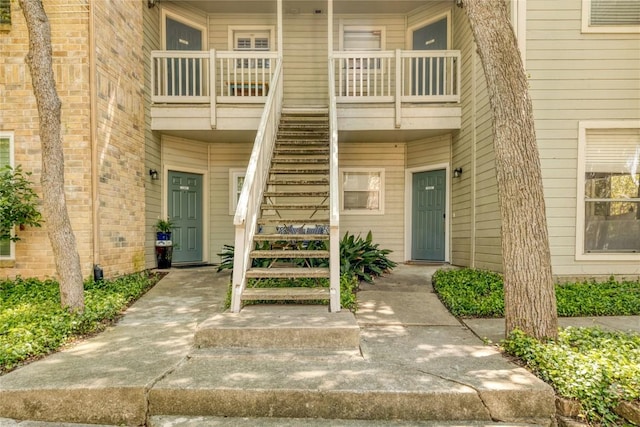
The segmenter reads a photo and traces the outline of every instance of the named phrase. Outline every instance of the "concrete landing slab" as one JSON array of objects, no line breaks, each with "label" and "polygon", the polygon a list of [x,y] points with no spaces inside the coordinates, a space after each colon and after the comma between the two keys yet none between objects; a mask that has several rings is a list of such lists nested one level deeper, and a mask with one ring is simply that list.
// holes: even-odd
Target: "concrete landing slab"
[{"label": "concrete landing slab", "polygon": [[409,292],[405,291],[389,292],[385,290],[367,290],[358,293],[358,303],[357,318],[359,326],[394,325],[449,326],[460,326],[459,321],[449,313],[439,300],[435,294],[427,291],[423,292]]},{"label": "concrete landing slab", "polygon": [[248,305],[239,313],[226,312],[215,315],[198,326],[194,339],[195,347],[236,347],[298,349],[308,348],[329,349],[358,349],[360,329],[353,314],[347,310],[336,313],[330,313],[325,305]]},{"label": "concrete landing slab", "polygon": [[[503,423],[482,421],[448,422],[441,421],[435,422],[424,421],[376,420],[346,420],[332,419],[268,418],[208,417],[204,416],[198,417],[172,416],[156,416],[151,418],[147,427],[249,427],[260,426],[269,427],[273,426],[282,427],[325,427],[329,426],[334,427],[539,427],[539,424]],[[39,426],[28,426],[32,427],[41,427]]]}]

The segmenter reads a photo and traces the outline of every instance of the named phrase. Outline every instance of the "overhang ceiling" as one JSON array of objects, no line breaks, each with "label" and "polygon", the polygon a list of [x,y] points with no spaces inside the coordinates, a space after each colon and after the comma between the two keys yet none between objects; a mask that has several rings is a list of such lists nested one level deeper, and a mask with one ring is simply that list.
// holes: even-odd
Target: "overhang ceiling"
[{"label": "overhang ceiling", "polygon": [[[376,14],[397,13],[404,14],[433,1],[441,2],[441,0],[333,0],[334,13],[339,14]],[[175,3],[183,3],[208,13],[276,13],[276,0],[174,0]],[[283,0],[283,10],[285,14],[301,14],[326,13],[328,0]]]}]

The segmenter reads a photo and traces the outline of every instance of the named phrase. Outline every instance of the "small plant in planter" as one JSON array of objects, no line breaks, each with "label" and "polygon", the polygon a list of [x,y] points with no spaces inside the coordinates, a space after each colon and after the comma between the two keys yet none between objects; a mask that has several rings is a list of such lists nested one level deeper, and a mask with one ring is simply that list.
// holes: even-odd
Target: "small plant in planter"
[{"label": "small plant in planter", "polygon": [[156,224],[157,240],[171,240],[171,235],[172,229],[175,225],[169,219],[165,220],[163,219],[159,219]]}]

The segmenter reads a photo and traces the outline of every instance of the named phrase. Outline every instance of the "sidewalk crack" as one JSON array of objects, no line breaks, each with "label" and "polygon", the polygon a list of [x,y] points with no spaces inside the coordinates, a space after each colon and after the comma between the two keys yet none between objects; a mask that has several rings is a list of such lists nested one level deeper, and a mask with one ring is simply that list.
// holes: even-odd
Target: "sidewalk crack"
[{"label": "sidewalk crack", "polygon": [[504,421],[499,419],[494,418],[491,410],[487,403],[484,399],[480,390],[476,387],[470,384],[451,378],[432,372],[427,371],[420,369],[415,369],[419,372],[424,374],[433,376],[449,382],[467,387],[475,391],[479,399],[486,411],[489,417],[492,421],[499,422]]},{"label": "sidewalk crack", "polygon": [[149,425],[151,416],[150,411],[150,400],[149,395],[151,390],[161,381],[166,378],[177,370],[181,367],[191,359],[191,358],[188,352],[187,354],[171,367],[152,381],[149,385],[146,386],[144,391],[145,407],[146,405],[145,414],[145,425]]}]

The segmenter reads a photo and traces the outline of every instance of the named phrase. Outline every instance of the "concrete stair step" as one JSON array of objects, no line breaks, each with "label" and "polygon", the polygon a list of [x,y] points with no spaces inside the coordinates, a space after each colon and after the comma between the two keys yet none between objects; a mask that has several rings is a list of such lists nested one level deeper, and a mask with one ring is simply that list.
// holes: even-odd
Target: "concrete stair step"
[{"label": "concrete stair step", "polygon": [[305,225],[305,224],[314,226],[319,225],[329,225],[330,222],[328,218],[305,218],[299,217],[277,218],[266,218],[264,217],[257,220],[259,225],[298,225],[300,224]]},{"label": "concrete stair step", "polygon": [[301,168],[289,167],[285,168],[281,167],[273,167],[269,170],[271,174],[299,174],[303,175],[308,174],[325,174],[325,175],[329,173],[329,168],[319,168],[321,167],[313,168]]},{"label": "concrete stair step", "polygon": [[276,418],[236,417],[190,416],[163,416],[159,415],[150,417],[147,427],[253,427],[257,426],[272,427],[325,427],[329,426],[336,427],[495,427],[538,427],[547,424],[515,423],[506,423],[483,421],[446,422],[442,421],[422,421],[388,420],[327,419],[315,418]]},{"label": "concrete stair step", "polygon": [[279,156],[272,159],[272,164],[328,164],[329,160],[326,156],[321,158],[312,158],[304,157],[306,158],[292,157],[285,157]]},{"label": "concrete stair step", "polygon": [[315,198],[328,197],[330,192],[326,191],[320,191],[316,192],[308,191],[267,191],[264,193],[264,197],[304,197]]},{"label": "concrete stair step", "polygon": [[329,210],[329,206],[325,204],[324,205],[320,204],[271,204],[265,203],[261,205],[261,210],[323,210]]},{"label": "concrete stair step", "polygon": [[[353,314],[347,310],[336,313],[330,313],[325,305],[290,305],[248,305],[239,313],[224,312],[216,314],[198,325],[194,338],[195,347],[200,349],[194,356],[212,357],[222,359],[238,357],[250,362],[258,357],[267,360],[286,362],[294,354],[298,357],[316,361],[361,358],[359,350],[360,340],[360,329]],[[321,299],[328,295],[328,288],[306,288],[312,290],[314,299]],[[282,288],[290,289],[297,293],[301,288]],[[244,291],[254,291],[257,289],[247,289]],[[280,350],[287,350],[286,354]]]},{"label": "concrete stair step", "polygon": [[250,258],[262,258],[285,259],[310,258],[323,259],[329,258],[329,251],[321,250],[298,250],[281,249],[277,250],[255,250],[250,253]]},{"label": "concrete stair step", "polygon": [[324,146],[298,146],[283,148],[277,146],[274,150],[274,155],[293,155],[291,156],[300,155],[328,155],[330,150]]},{"label": "concrete stair step", "polygon": [[299,120],[281,120],[279,125],[279,129],[284,130],[305,130],[322,131],[326,131],[329,126],[328,121],[323,121],[311,122]]},{"label": "concrete stair step", "polygon": [[329,179],[310,179],[306,178],[299,178],[295,179],[291,178],[287,179],[275,179],[273,178],[268,180],[268,185],[274,185],[278,186],[285,185],[292,185],[315,186],[329,186]]},{"label": "concrete stair step", "polygon": [[[551,424],[550,408],[540,411],[533,409],[546,397],[533,392],[515,397],[513,389],[485,391],[483,386],[474,387],[464,382],[456,382],[432,372],[427,362],[421,369],[413,365],[390,365],[388,361],[371,360],[348,351],[340,355],[319,349],[312,355],[285,349],[279,355],[248,348],[244,352],[238,343],[234,351],[226,353],[203,351],[196,353],[155,385],[149,392],[150,415],[223,416],[228,417],[324,419],[326,425],[339,425],[332,420],[355,418],[362,420],[390,420],[448,422],[457,421],[454,426],[463,426],[471,422],[493,425],[492,414],[511,413],[511,422],[515,417],[530,420],[522,425]],[[253,336],[267,346],[273,343],[298,344],[298,332],[308,337],[313,335],[315,328],[306,329],[300,322],[306,317],[302,314],[295,318],[284,317],[281,322],[287,331],[265,325],[254,332],[249,325],[263,319],[250,313],[243,316],[248,324],[234,326],[241,331],[219,331],[227,319],[213,318],[210,323],[217,331],[207,338],[207,344],[226,342],[228,347],[234,347],[236,336],[247,348],[246,339]],[[319,316],[318,311],[314,311],[306,318]],[[313,306],[304,306],[297,309],[318,308]],[[256,306],[247,306],[243,310],[250,310]],[[341,313],[327,313],[333,316]]]},{"label": "concrete stair step", "polygon": [[254,241],[258,242],[271,241],[275,242],[282,241],[308,241],[325,240],[329,240],[329,234],[258,234],[254,236]]},{"label": "concrete stair step", "polygon": [[243,292],[241,300],[245,301],[311,301],[328,300],[330,297],[330,292],[328,287],[276,287],[272,288],[246,288]]},{"label": "concrete stair step", "polygon": [[[329,278],[330,273],[328,268],[312,267],[314,268],[292,267],[286,268],[251,268],[246,273],[246,278]],[[243,291],[243,299],[245,298],[245,294],[248,290]],[[253,298],[256,299],[268,299],[266,298]],[[314,298],[306,298],[310,300]]]},{"label": "concrete stair step", "polygon": [[279,138],[276,142],[276,147],[301,147],[309,148],[316,147],[327,148],[329,144],[329,139],[308,139],[286,138]]}]

